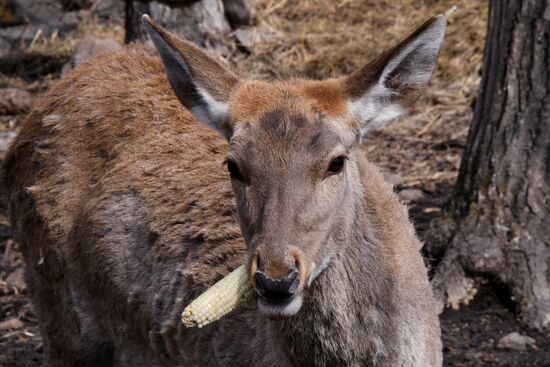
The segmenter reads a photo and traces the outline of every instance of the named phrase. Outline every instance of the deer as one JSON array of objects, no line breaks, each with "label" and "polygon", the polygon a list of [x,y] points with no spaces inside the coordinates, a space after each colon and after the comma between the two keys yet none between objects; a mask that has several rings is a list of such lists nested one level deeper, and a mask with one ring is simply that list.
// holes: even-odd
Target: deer
[{"label": "deer", "polygon": [[[264,82],[243,76],[189,42],[165,30],[145,14],[143,23],[155,47],[133,44],[84,63],[55,84],[29,114],[5,158],[5,181],[14,235],[24,257],[29,294],[38,319],[48,366],[442,366],[442,354],[439,320],[417,236],[405,206],[366,153],[364,136],[396,119],[416,100],[432,77],[446,29],[445,16],[432,17],[409,36],[352,74],[327,80],[296,78]],[[200,329],[184,327],[179,317],[187,304],[235,268],[244,265],[254,292],[253,299],[223,318]]]}]

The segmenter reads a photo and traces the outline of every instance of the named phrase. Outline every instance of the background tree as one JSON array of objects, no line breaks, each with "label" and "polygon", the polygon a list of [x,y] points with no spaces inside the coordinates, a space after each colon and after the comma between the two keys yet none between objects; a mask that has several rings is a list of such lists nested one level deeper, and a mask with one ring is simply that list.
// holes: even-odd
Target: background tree
[{"label": "background tree", "polygon": [[434,241],[445,245],[445,254],[437,269],[433,283],[440,300],[455,307],[473,298],[480,275],[495,281],[508,288],[522,320],[539,329],[550,330],[550,49],[550,0],[491,0],[481,83],[472,123],[454,192],[444,217],[433,225],[428,241]]},{"label": "background tree", "polygon": [[140,40],[147,40],[148,38],[142,26],[142,14],[147,13],[163,26],[173,32],[183,35],[188,39],[204,47],[220,47],[220,39],[227,35],[231,30],[244,25],[251,25],[252,19],[250,0],[125,0],[125,43]]}]

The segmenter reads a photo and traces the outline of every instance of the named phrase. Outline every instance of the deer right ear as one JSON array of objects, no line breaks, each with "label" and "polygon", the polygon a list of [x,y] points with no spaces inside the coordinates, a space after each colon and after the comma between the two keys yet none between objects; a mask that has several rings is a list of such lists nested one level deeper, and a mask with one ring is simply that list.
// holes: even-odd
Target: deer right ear
[{"label": "deer right ear", "polygon": [[143,25],[161,57],[165,71],[172,88],[180,101],[198,120],[215,129],[228,140],[233,132],[228,118],[228,103],[232,90],[238,82],[236,76],[190,42],[183,40],[168,32],[151,19],[148,15],[143,15]]},{"label": "deer right ear", "polygon": [[345,79],[344,83],[348,101],[348,108],[353,117],[359,122],[361,136],[365,136],[371,131],[381,127],[395,119],[415,100],[419,93],[429,82],[433,73],[446,28],[446,18],[441,14],[429,20],[403,41],[395,47],[383,53],[376,59]]}]

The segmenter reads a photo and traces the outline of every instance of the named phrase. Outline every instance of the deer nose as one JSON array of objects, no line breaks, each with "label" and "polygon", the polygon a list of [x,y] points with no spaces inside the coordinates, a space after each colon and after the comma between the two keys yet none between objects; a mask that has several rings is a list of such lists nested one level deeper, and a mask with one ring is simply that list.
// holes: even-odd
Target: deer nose
[{"label": "deer nose", "polygon": [[294,269],[284,277],[275,279],[271,277],[259,270],[255,272],[255,280],[256,290],[259,296],[269,301],[282,301],[291,298],[296,292],[299,285],[298,274],[298,270]]}]

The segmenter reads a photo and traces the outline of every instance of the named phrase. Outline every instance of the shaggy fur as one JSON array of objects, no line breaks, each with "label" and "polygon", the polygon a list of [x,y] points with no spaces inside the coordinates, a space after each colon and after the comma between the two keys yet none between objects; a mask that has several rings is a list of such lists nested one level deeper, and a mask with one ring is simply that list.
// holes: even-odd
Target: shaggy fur
[{"label": "shaggy fur", "polygon": [[[6,180],[15,235],[24,255],[30,295],[41,325],[47,366],[441,366],[441,349],[439,325],[417,238],[405,210],[376,167],[367,161],[356,137],[360,122],[348,114],[346,89],[356,96],[361,85],[345,86],[345,79],[322,82],[301,80],[276,82],[240,81],[229,93],[229,102],[231,145],[193,117],[174,93],[155,51],[132,45],[121,52],[105,55],[83,65],[55,85],[30,114],[6,158]],[[259,312],[255,303],[246,305],[229,316],[202,329],[184,329],[179,314],[191,300],[230,271],[260,252],[269,272],[277,273],[277,261],[289,251],[297,251],[304,265],[300,275],[303,304],[298,314],[287,319],[271,320]],[[229,152],[254,183],[249,186],[230,181],[223,163]],[[336,146],[349,156],[343,173],[321,180]],[[191,72],[198,69],[205,55],[181,41],[190,53]],[[219,82],[203,88],[232,83],[220,76]],[[224,94],[208,90],[215,97]]]}]

